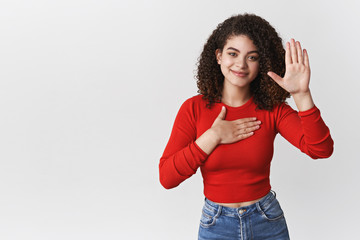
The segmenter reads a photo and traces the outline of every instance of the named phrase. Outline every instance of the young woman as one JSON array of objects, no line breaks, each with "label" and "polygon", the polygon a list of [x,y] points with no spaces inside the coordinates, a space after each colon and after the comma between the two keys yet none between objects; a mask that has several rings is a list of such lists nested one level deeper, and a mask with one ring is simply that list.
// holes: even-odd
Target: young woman
[{"label": "young woman", "polygon": [[[319,109],[314,105],[309,88],[310,72],[309,59],[306,49],[302,50],[301,44],[293,39],[286,43],[285,51],[281,39],[273,28],[267,21],[256,15],[246,14],[231,17],[218,25],[208,40],[199,59],[197,78],[197,83],[200,95],[192,97],[185,101],[178,112],[169,140],[159,164],[161,184],[167,189],[175,187],[195,173],[200,166],[203,178],[205,201],[200,222],[199,239],[277,239],[290,239],[283,212],[270,185],[269,177],[275,136],[279,133],[291,143],[312,158],[328,158],[333,152],[333,142],[328,128],[321,118]],[[293,110],[284,100],[292,95],[299,112]]]}]

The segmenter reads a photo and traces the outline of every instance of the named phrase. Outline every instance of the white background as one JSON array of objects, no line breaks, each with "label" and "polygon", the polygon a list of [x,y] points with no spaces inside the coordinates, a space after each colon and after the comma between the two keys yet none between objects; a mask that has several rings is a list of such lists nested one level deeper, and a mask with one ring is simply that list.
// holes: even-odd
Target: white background
[{"label": "white background", "polygon": [[358,234],[359,196],[359,158],[355,152],[360,148],[359,113],[359,3],[355,1],[210,1],[164,1],[66,0],[58,1],[32,0],[12,1],[0,0],[0,240],[27,239],[88,239],[196,239],[203,200],[201,175],[198,173],[173,190],[164,190],[158,180],[158,163],[167,142],[175,116],[182,102],[197,93],[195,74],[197,59],[206,40],[217,24],[234,14],[249,12],[262,16],[276,28],[285,42],[292,37],[300,41],[309,52],[312,71],[311,87],[314,99],[331,131],[335,144],[334,154],[327,160],[312,160],[278,136],[276,142],[271,178],[272,185],[285,212],[292,239],[354,239]]}]

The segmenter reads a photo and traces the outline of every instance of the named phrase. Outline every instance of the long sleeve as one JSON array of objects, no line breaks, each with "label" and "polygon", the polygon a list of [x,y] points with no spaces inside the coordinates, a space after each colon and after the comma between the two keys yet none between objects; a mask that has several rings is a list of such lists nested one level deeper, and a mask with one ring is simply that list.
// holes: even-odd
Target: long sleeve
[{"label": "long sleeve", "polygon": [[280,134],[292,144],[308,155],[313,159],[330,157],[333,151],[333,147],[334,143],[331,137],[329,129],[326,125],[321,117],[319,109],[315,106],[307,111],[297,112],[286,104],[282,104],[276,109],[277,113],[276,127]]},{"label": "long sleeve", "polygon": [[195,142],[196,138],[196,132],[194,108],[191,98],[183,103],[176,117],[170,137],[166,147],[162,156],[160,159],[159,167],[160,181],[164,188],[169,189],[177,186],[186,179],[193,175],[206,159],[208,155],[200,149]]}]

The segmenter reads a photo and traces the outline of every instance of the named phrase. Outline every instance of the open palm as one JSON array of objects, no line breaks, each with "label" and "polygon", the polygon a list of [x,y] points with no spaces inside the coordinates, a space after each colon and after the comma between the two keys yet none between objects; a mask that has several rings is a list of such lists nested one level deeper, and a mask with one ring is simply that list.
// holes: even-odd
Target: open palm
[{"label": "open palm", "polygon": [[301,48],[300,42],[296,42],[292,38],[291,41],[286,43],[286,50],[285,59],[286,69],[285,74],[283,78],[273,72],[268,72],[268,74],[274,81],[291,94],[305,93],[310,91],[309,90],[310,73],[309,58],[306,50]]}]

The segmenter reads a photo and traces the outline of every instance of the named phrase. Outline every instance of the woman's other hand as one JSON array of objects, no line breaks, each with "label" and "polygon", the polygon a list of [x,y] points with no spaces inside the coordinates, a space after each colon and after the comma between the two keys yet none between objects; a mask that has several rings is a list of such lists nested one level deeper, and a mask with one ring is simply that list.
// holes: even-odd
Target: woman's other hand
[{"label": "woman's other hand", "polygon": [[224,120],[226,115],[226,109],[223,105],[221,112],[215,120],[211,128],[215,133],[217,137],[218,144],[228,144],[236,142],[252,136],[256,130],[260,128],[261,121],[257,121],[255,117],[248,118],[244,118],[231,121]]},{"label": "woman's other hand", "polygon": [[196,144],[206,153],[209,154],[213,151],[218,144],[227,144],[234,143],[241,140],[245,139],[253,135],[255,131],[259,129],[261,122],[255,119],[257,117],[244,118],[231,121],[225,120],[226,112],[226,108],[223,106],[219,114],[213,123],[211,128],[210,128],[205,132],[196,140]]}]

